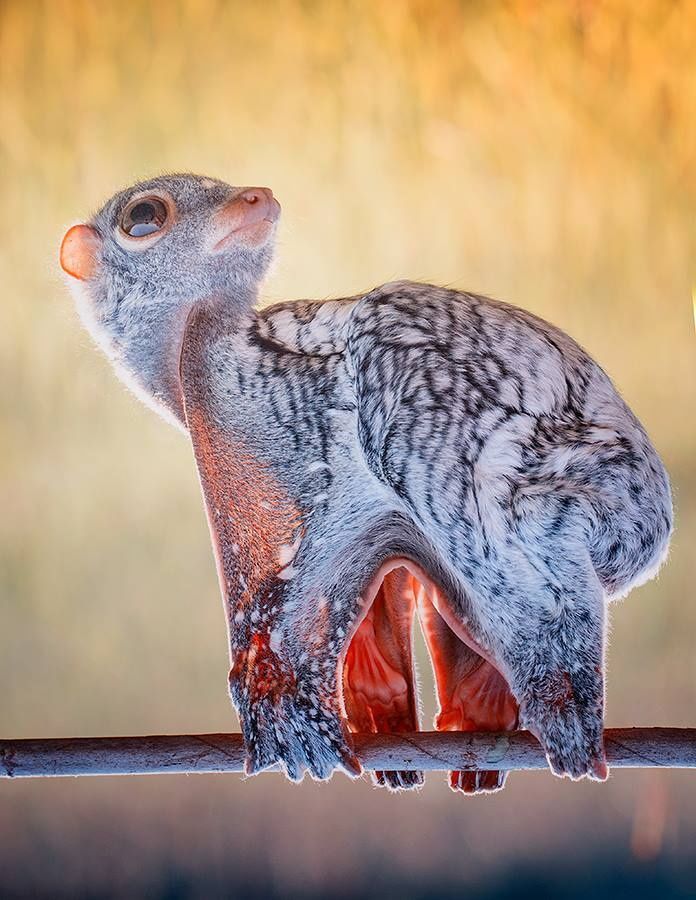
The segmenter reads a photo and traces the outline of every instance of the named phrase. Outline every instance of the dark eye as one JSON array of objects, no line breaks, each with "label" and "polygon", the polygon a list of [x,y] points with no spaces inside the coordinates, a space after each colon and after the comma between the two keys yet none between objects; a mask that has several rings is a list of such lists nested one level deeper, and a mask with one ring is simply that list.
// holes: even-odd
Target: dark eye
[{"label": "dark eye", "polygon": [[154,233],[160,230],[166,222],[168,215],[167,207],[163,201],[156,197],[138,198],[127,206],[122,215],[120,223],[121,230],[130,237],[143,237]]}]

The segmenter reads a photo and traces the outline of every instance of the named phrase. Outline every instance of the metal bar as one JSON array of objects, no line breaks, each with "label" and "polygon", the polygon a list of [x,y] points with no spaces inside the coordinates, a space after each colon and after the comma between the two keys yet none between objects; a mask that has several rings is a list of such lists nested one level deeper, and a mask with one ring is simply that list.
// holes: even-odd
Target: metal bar
[{"label": "metal bar", "polygon": [[[200,735],[0,740],[0,778],[105,775],[244,772],[245,754],[241,734],[202,734]],[[366,770],[526,770],[547,768],[548,764],[541,746],[528,731],[497,733],[421,732],[406,734],[353,734],[356,752]],[[696,768],[696,728],[623,728],[605,730],[605,748],[610,767],[645,768],[649,767]]]}]

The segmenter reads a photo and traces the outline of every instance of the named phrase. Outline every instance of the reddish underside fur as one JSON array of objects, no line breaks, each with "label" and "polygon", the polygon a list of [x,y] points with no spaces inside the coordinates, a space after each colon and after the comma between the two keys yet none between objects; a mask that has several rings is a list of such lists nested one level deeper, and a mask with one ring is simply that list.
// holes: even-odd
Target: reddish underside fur
[{"label": "reddish underside fur", "polygon": [[[355,732],[407,732],[419,730],[418,709],[412,651],[412,625],[417,608],[434,671],[439,707],[435,722],[436,730],[481,731],[513,730],[518,725],[518,707],[504,679],[497,669],[479,653],[473,640],[465,641],[452,630],[437,610],[442,607],[436,586],[419,570],[418,577],[405,567],[398,566],[376,576],[371,589],[379,582],[372,604],[353,637],[345,658],[343,674],[344,703],[350,729]],[[468,793],[495,790],[502,786],[506,774],[497,771],[463,772],[450,772],[450,787]],[[396,788],[421,783],[417,773],[377,772],[376,781]]]}]

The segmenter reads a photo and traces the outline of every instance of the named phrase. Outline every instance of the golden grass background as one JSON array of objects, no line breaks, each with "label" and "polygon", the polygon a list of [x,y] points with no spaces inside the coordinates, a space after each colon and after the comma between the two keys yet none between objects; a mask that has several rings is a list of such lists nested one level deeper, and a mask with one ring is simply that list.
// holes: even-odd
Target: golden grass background
[{"label": "golden grass background", "polygon": [[[692,3],[619,0],[487,3],[440,0],[301,2],[6,0],[0,4],[0,504],[0,731],[9,736],[228,730],[236,726],[226,697],[226,651],[223,619],[193,461],[185,441],[127,395],[80,328],[57,269],[56,251],[65,228],[130,181],[165,170],[193,170],[240,184],[268,184],[284,204],[277,264],[264,298],[344,295],[399,276],[476,290],[522,305],[567,329],[602,363],[648,428],[673,477],[678,525],[671,558],[661,577],[614,610],[608,690],[609,724],[696,724],[696,599],[694,592],[696,397],[691,289],[696,277],[696,6]],[[696,782],[694,774],[618,773],[607,786],[569,784],[544,775],[515,775],[501,796],[472,800],[451,795],[435,777],[421,794],[395,797],[337,778],[328,786],[291,787],[272,775],[250,781],[211,777],[0,784],[0,882],[9,892],[107,896],[227,896],[318,891],[323,897],[404,883],[485,889],[493,875],[523,865],[571,869],[580,855],[654,866],[683,879],[696,834]]]}]

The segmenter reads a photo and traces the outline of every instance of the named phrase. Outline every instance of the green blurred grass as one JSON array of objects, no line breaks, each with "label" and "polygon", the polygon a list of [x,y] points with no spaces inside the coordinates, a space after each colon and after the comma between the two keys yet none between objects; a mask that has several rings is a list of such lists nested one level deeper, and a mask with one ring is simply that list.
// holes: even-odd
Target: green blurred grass
[{"label": "green blurred grass", "polygon": [[[615,724],[692,724],[696,701],[696,607],[693,590],[696,526],[694,333],[691,306],[696,254],[696,82],[693,50],[694,6],[667,2],[474,3],[304,2],[11,2],[0,4],[0,285],[0,504],[0,717],[4,735],[226,730],[235,724],[227,700],[224,624],[195,471],[187,443],[129,397],[81,330],[57,271],[56,254],[64,229],[126,183],[163,170],[195,170],[239,184],[269,184],[284,206],[278,261],[265,298],[344,295],[399,276],[431,280],[487,293],[520,304],[566,328],[603,364],[646,425],[673,475],[678,524],[671,560],[661,576],[615,610],[610,663],[608,720]],[[509,793],[543,819],[553,803],[570,812],[577,796],[566,784],[519,778]],[[435,786],[428,802],[404,800],[414,823],[424,813],[434,830],[449,799]],[[608,801],[607,832],[624,827],[631,805],[613,784],[597,802]],[[696,789],[685,781],[672,811],[676,821],[696,820]],[[15,785],[11,810],[21,810],[40,788]],[[394,799],[363,791],[361,799],[375,814]],[[48,827],[50,813],[37,800],[36,821]],[[300,816],[306,794],[294,791],[291,806]],[[270,803],[271,789],[262,779],[252,787]],[[346,797],[345,788],[331,785],[323,796]],[[625,775],[624,791],[640,784],[638,775]],[[59,808],[69,794],[51,788]]]}]

